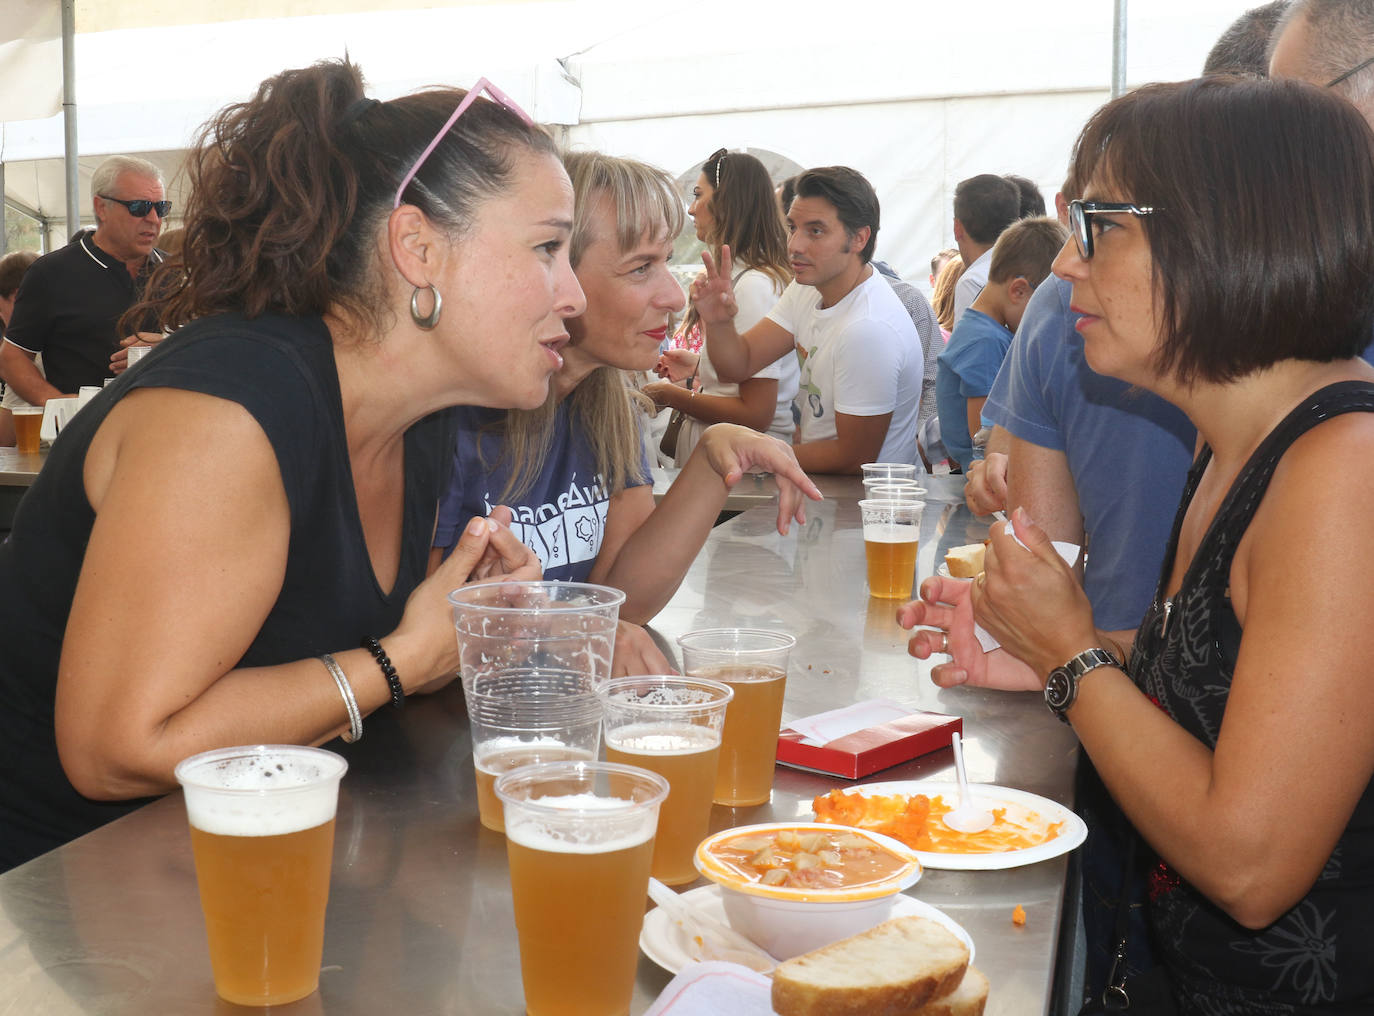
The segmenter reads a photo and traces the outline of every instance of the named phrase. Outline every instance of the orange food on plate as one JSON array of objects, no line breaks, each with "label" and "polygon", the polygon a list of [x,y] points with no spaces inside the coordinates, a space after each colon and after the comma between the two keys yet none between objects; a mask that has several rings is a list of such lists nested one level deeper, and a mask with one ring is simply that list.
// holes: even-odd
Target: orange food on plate
[{"label": "orange food on plate", "polygon": [[1050,822],[1029,808],[1010,802],[991,808],[995,821],[989,829],[973,834],[957,832],[939,820],[953,809],[954,803],[947,803],[941,795],[866,795],[836,790],[814,798],[813,807],[818,821],[869,829],[888,835],[920,851],[955,854],[994,853],[1030,848],[1052,840],[1062,832],[1063,822]]}]

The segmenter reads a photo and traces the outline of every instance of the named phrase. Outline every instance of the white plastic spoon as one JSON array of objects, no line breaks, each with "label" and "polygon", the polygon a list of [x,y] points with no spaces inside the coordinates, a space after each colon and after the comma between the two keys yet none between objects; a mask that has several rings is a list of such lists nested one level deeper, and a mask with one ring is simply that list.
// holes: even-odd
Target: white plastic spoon
[{"label": "white plastic spoon", "polygon": [[964,761],[961,737],[956,731],[952,736],[952,743],[959,786],[960,799],[957,807],[943,816],[944,823],[955,831],[969,834],[978,833],[990,827],[994,822],[994,816],[974,803],[971,796]]},{"label": "white plastic spoon", "polygon": [[650,877],[648,895],[686,933],[689,943],[688,952],[697,960],[719,960],[737,963],[759,972],[770,973],[778,963],[775,958],[729,926],[710,917],[680,898],[677,893],[656,879]]}]

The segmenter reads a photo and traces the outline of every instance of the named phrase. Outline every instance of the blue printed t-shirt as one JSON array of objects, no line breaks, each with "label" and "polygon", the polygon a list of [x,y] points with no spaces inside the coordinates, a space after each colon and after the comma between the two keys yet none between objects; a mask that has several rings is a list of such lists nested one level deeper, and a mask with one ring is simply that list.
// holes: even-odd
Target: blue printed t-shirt
[{"label": "blue printed t-shirt", "polygon": [[1195,443],[1195,429],[1181,410],[1155,395],[1093,371],[1084,358],[1083,339],[1073,325],[1078,316],[1069,311],[1071,284],[1052,276],[1035,290],[983,412],[985,417],[1024,441],[1064,453],[1075,485],[1088,545],[1084,585],[1098,625],[1107,631],[1137,628],[1152,599]]},{"label": "blue printed t-shirt", "polygon": [[973,460],[973,445],[967,419],[967,399],[985,398],[991,390],[1012,339],[1012,331],[983,312],[970,308],[959,319],[947,344],[937,357],[936,399],[941,438],[950,456],[966,469]]},{"label": "blue printed t-shirt", "polygon": [[[572,425],[569,402],[565,400],[558,405],[551,427],[552,435],[543,470],[526,491],[517,498],[502,499],[511,470],[504,458],[503,440],[497,427],[506,411],[467,407],[458,410],[458,428],[450,486],[440,503],[434,545],[445,549],[446,558],[468,522],[475,516],[485,517],[498,504],[507,504],[513,512],[512,532],[541,558],[545,580],[586,581],[600,549],[605,528],[609,499],[592,451],[581,429]],[[646,456],[637,475],[627,480],[629,487],[650,483],[651,469]]]}]

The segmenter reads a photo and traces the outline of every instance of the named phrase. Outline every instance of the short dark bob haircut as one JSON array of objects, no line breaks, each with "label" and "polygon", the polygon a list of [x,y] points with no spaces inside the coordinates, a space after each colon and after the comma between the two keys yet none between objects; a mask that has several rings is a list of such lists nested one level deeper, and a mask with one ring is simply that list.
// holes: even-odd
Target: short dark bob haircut
[{"label": "short dark bob haircut", "polygon": [[1156,369],[1182,383],[1231,381],[1288,358],[1324,362],[1360,356],[1374,336],[1374,131],[1345,99],[1303,83],[1223,75],[1143,87],[1103,106],[1090,119],[1076,142],[1072,175],[1085,186],[1088,198],[1128,201],[1159,210],[1139,219],[1153,257],[1153,286],[1161,301],[1161,341]]},{"label": "short dark bob haircut", "polygon": [[860,252],[861,261],[866,264],[871,261],[875,250],[880,218],[879,200],[869,181],[858,171],[844,165],[809,169],[795,178],[795,198],[823,198],[835,207],[837,216],[851,240],[865,225],[871,230],[866,243]]}]

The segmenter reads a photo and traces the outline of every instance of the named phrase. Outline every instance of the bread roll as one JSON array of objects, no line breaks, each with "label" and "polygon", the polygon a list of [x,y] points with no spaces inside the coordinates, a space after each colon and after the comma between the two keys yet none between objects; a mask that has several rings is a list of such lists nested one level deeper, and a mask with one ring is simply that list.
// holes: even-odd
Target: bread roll
[{"label": "bread roll", "polygon": [[986,977],[971,964],[967,969],[962,980],[956,988],[948,994],[931,1000],[923,1006],[903,1016],[982,1016],[989,993],[989,983]]},{"label": "bread roll", "polygon": [[967,946],[941,924],[923,917],[904,917],[887,921],[870,930],[783,962],[774,972],[771,1001],[779,1016],[907,1016],[933,999],[953,992],[964,977],[969,958]]},{"label": "bread roll", "polygon": [[983,571],[986,546],[981,543],[952,548],[945,556],[945,562],[952,578],[973,578]]}]

